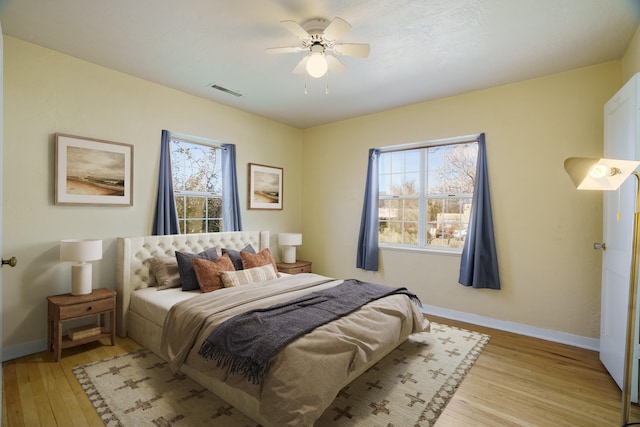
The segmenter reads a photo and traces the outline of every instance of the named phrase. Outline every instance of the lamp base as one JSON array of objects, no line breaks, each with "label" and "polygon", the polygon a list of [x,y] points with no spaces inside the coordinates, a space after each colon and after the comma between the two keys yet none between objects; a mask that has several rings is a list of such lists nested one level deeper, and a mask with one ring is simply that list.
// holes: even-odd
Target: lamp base
[{"label": "lamp base", "polygon": [[84,295],[91,294],[92,290],[92,285],[91,281],[92,277],[92,265],[89,263],[83,263],[79,264],[72,265],[72,280],[71,295]]},{"label": "lamp base", "polygon": [[286,263],[295,263],[296,261],[296,247],[294,246],[287,246],[283,248],[283,262]]}]

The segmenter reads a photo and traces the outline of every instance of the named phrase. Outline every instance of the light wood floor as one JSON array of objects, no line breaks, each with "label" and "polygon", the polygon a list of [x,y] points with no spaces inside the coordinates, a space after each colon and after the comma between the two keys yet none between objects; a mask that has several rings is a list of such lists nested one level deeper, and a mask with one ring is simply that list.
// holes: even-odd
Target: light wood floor
[{"label": "light wood floor", "polygon": [[[430,320],[490,334],[492,338],[437,422],[436,427],[501,426],[557,426],[603,427],[620,425],[620,391],[598,360],[598,353],[577,348],[430,316]],[[51,353],[41,353],[3,363],[2,426],[101,426],[102,422],[71,371],[73,367],[134,350],[140,347],[132,340],[118,338],[115,347],[93,343],[63,351],[63,356],[59,363],[53,363]],[[640,409],[633,405],[633,420],[640,420]]]}]

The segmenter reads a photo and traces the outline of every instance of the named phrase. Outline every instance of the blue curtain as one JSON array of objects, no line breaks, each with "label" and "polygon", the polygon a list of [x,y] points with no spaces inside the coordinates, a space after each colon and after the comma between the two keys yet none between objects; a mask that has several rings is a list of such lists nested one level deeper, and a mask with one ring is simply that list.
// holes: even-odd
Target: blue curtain
[{"label": "blue curtain", "polygon": [[170,133],[166,130],[162,130],[158,188],[157,200],[152,231],[152,235],[164,235],[179,234],[179,227],[173,189],[170,154]]},{"label": "blue curtain", "polygon": [[378,162],[380,150],[376,149],[370,149],[369,153],[368,168],[365,192],[359,236],[357,251],[357,260],[356,267],[371,271],[377,271],[379,259],[378,233]]},{"label": "blue curtain", "polygon": [[478,153],[475,185],[472,206],[467,235],[462,253],[460,269],[459,283],[463,285],[478,288],[500,289],[500,284],[490,197],[488,174],[487,168],[485,134],[479,135],[478,144]]},{"label": "blue curtain", "polygon": [[223,199],[222,203],[223,209],[223,231],[241,231],[242,227],[238,188],[236,166],[235,144],[222,144],[222,168],[223,176],[222,180],[223,190]]}]

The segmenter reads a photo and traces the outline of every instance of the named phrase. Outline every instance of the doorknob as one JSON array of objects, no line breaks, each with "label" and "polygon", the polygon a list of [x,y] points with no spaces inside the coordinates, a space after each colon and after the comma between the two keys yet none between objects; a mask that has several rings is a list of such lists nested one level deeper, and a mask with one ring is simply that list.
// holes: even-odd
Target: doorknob
[{"label": "doorknob", "polygon": [[601,250],[606,251],[606,243],[602,242],[602,243],[595,242],[597,243],[594,243],[594,249],[596,250],[603,249]]},{"label": "doorknob", "polygon": [[17,264],[17,258],[15,257],[11,257],[10,259],[6,260],[7,259],[2,259],[2,266],[7,265],[8,265],[11,267],[15,267]]}]

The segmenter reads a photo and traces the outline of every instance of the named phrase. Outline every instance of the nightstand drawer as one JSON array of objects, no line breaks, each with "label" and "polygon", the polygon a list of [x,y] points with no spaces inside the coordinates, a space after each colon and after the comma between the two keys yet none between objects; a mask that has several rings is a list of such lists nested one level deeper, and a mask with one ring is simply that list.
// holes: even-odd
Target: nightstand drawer
[{"label": "nightstand drawer", "polygon": [[60,320],[71,319],[112,311],[114,306],[113,297],[105,299],[64,306],[59,306],[59,315]]},{"label": "nightstand drawer", "polygon": [[301,261],[299,260],[294,263],[277,263],[277,268],[279,272],[289,274],[312,273],[312,263],[308,261]]},{"label": "nightstand drawer", "polygon": [[300,267],[296,267],[288,269],[287,270],[286,272],[290,274],[309,273],[311,272],[311,265],[307,265],[307,266]]}]

